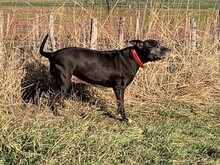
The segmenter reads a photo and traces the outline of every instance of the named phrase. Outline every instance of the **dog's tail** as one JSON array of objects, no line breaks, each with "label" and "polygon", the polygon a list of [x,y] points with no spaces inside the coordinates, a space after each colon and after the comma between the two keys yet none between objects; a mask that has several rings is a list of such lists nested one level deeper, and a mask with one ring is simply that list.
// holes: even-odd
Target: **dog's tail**
[{"label": "dog's tail", "polygon": [[39,50],[41,55],[49,59],[51,58],[51,54],[53,53],[47,52],[46,52],[43,50],[47,40],[49,36],[48,33],[43,40],[42,44],[41,42],[40,50]]}]

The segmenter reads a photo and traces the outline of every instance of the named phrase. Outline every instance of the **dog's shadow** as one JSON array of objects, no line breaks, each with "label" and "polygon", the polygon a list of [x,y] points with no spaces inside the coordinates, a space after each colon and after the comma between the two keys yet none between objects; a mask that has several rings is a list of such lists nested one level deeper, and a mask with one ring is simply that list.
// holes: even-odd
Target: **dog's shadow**
[{"label": "dog's shadow", "polygon": [[[25,74],[23,78],[21,80],[21,96],[24,102],[29,103],[35,104],[39,104],[39,100],[45,100],[47,105],[49,104],[49,101],[52,94],[55,88],[54,84],[55,84],[53,77],[51,76],[49,72],[49,68],[45,65],[40,63],[29,63],[24,66]],[[86,103],[97,106],[100,111],[104,111],[105,114],[106,112],[107,107],[104,100],[100,98],[94,97],[94,92],[88,85],[82,84],[72,84],[72,90],[66,95],[66,99],[72,99],[72,100]]]}]

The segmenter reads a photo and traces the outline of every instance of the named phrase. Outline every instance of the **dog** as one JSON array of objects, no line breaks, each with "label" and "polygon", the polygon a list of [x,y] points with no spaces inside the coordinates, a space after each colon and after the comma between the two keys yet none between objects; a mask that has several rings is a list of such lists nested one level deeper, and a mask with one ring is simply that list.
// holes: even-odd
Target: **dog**
[{"label": "dog", "polygon": [[159,42],[151,39],[143,41],[141,40],[132,40],[128,42],[132,45],[123,49],[118,50],[102,51],[89,49],[85,48],[75,47],[71,47],[63,48],[54,52],[48,52],[44,51],[45,44],[48,38],[48,33],[43,40],[39,50],[41,55],[49,59],[50,65],[50,71],[51,75],[55,78],[56,84],[55,83],[56,89],[51,98],[50,102],[50,106],[52,110],[54,115],[59,115],[56,103],[59,102],[63,106],[65,94],[71,89],[72,82],[80,83],[81,82],[85,82],[91,84],[112,88],[115,94],[117,102],[117,113],[121,115],[122,121],[131,121],[125,116],[124,99],[125,88],[131,83],[140,67],[144,68],[144,64],[148,62],[156,61],[161,60],[169,56],[171,52],[171,49],[161,46]]}]

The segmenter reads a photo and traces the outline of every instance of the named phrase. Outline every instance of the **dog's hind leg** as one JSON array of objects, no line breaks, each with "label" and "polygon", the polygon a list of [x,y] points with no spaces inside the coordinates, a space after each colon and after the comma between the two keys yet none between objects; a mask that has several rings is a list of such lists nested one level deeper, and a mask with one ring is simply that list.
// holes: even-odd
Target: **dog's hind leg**
[{"label": "dog's hind leg", "polygon": [[71,79],[71,75],[72,77],[71,73],[68,73],[60,75],[61,79],[61,94],[60,103],[63,108],[64,106],[64,99],[67,95],[67,93],[71,91],[72,86]]},{"label": "dog's hind leg", "polygon": [[50,103],[49,102],[52,111],[55,116],[59,116],[59,113],[57,109],[57,104],[56,106],[57,101],[60,97],[61,93],[59,89],[56,89],[52,95]]},{"label": "dog's hind leg", "polygon": [[57,109],[58,104],[62,101],[60,101],[61,99],[61,89],[62,81],[60,77],[56,77],[55,79],[56,81],[55,88],[52,94],[49,105],[50,105],[52,111],[55,116],[58,116],[59,114],[58,110]]},{"label": "dog's hind leg", "polygon": [[64,107],[64,99],[66,94],[69,89],[69,85],[66,83],[64,84],[60,87],[61,88],[55,90],[53,94],[51,99],[50,106],[54,115],[57,116],[59,115],[59,113],[57,109],[57,106],[60,105],[63,107]]}]

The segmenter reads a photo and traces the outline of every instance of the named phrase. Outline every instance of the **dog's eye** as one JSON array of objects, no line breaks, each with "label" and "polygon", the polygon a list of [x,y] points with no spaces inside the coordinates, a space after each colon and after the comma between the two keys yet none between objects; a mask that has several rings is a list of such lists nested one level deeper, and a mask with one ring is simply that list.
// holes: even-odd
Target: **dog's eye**
[{"label": "dog's eye", "polygon": [[153,47],[148,45],[149,46],[145,46],[150,49],[150,48],[154,48]]},{"label": "dog's eye", "polygon": [[161,47],[159,43],[154,43],[154,47],[156,48],[160,48]]},{"label": "dog's eye", "polygon": [[155,48],[155,45],[151,44],[146,44],[146,47],[149,48]]}]

